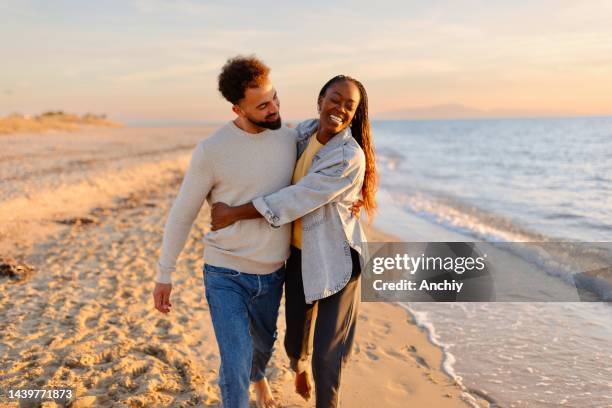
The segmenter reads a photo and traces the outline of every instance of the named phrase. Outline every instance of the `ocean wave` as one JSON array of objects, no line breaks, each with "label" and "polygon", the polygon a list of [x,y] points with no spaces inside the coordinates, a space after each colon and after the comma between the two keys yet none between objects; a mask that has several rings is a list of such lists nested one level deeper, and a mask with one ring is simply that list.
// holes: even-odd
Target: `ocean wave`
[{"label": "ocean wave", "polygon": [[393,171],[397,170],[401,164],[405,161],[405,156],[397,150],[390,147],[377,148],[376,153],[377,163],[379,167],[382,166],[388,170]]},{"label": "ocean wave", "polygon": [[456,232],[471,236],[476,239],[491,242],[536,242],[553,240],[555,239],[527,229],[502,216],[485,211],[473,205],[463,203],[451,197],[438,193],[417,192],[410,193],[391,192],[392,199],[404,209],[430,221]]},{"label": "ocean wave", "polygon": [[447,375],[460,387],[463,392],[462,398],[473,408],[479,408],[480,406],[477,401],[477,397],[484,399],[492,406],[497,406],[498,402],[487,393],[481,389],[467,387],[464,383],[462,377],[455,372],[454,367],[456,360],[455,356],[450,351],[450,347],[453,345],[442,342],[436,331],[433,323],[429,318],[427,312],[420,312],[415,310],[407,303],[400,302],[396,303],[407,312],[412,318],[416,325],[427,333],[429,342],[440,349],[443,357],[442,362],[442,370]]},{"label": "ocean wave", "polygon": [[583,215],[564,213],[554,213],[545,215],[544,216],[545,219],[554,220],[561,220],[580,219],[584,219],[587,217],[581,216]]},{"label": "ocean wave", "polygon": [[[513,243],[504,249],[539,268],[549,275],[562,279],[569,284],[592,293],[604,301],[612,301],[612,246],[608,243],[593,243],[575,242],[559,237],[548,236],[528,229],[505,217],[485,211],[473,205],[469,205],[442,194],[417,191],[412,193],[390,192],[392,199],[403,210],[409,212],[452,231],[474,238],[475,240],[494,243]],[[526,245],[516,245],[516,243],[526,243]]]}]

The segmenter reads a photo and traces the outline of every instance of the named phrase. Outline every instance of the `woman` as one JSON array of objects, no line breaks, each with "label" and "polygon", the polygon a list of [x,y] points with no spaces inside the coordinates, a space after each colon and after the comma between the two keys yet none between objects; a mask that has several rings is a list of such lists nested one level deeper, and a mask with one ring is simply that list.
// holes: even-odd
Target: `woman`
[{"label": "woman", "polygon": [[292,368],[296,373],[296,391],[308,400],[311,390],[307,365],[309,350],[313,348],[312,366],[315,385],[317,407],[337,407],[339,400],[341,370],[350,355],[354,338],[360,294],[359,283],[365,255],[361,244],[367,241],[359,219],[351,215],[351,204],[361,198],[370,220],[374,214],[377,177],[369,123],[367,94],[362,84],[351,77],[340,75],[328,81],[320,91],[318,99],[319,119],[305,121],[298,125],[298,160],[290,187],[233,208],[219,202],[213,205],[213,229],[223,228],[239,220],[263,217],[274,227],[293,221],[291,254],[287,262],[285,290],[287,330],[284,343]]}]

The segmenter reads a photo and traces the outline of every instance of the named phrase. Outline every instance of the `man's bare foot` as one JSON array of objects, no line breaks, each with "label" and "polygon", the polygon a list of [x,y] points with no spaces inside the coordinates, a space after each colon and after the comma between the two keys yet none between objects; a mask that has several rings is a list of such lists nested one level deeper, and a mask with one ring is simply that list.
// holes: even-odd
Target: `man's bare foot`
[{"label": "man's bare foot", "polygon": [[256,404],[258,408],[277,408],[278,406],[275,401],[268,383],[267,379],[264,377],[263,379],[254,383],[254,388],[256,395]]},{"label": "man's bare foot", "polygon": [[312,389],[312,385],[308,371],[303,371],[303,372],[296,374],[295,381],[295,391],[307,401],[311,398]]}]

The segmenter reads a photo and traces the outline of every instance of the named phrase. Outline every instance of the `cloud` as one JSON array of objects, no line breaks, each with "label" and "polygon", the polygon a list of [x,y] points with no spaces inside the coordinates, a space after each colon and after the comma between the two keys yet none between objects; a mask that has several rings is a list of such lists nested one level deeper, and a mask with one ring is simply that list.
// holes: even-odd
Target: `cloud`
[{"label": "cloud", "polygon": [[134,5],[137,11],[144,14],[159,14],[178,13],[191,15],[195,16],[200,15],[210,15],[224,8],[224,7],[218,5],[207,3],[194,1],[184,0],[167,1],[161,0],[135,0]]}]

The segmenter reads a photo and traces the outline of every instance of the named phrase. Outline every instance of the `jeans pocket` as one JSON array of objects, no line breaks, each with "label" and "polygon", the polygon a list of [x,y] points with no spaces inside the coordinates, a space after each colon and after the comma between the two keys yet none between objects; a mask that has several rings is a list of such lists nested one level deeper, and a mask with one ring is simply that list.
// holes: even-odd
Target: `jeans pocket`
[{"label": "jeans pocket", "polygon": [[241,272],[237,271],[227,268],[215,266],[209,264],[205,264],[204,268],[205,272],[207,275],[224,277],[236,277],[240,276]]},{"label": "jeans pocket", "polygon": [[286,269],[287,268],[283,267],[273,273],[274,277],[278,279],[284,281],[285,279],[286,273]]}]

